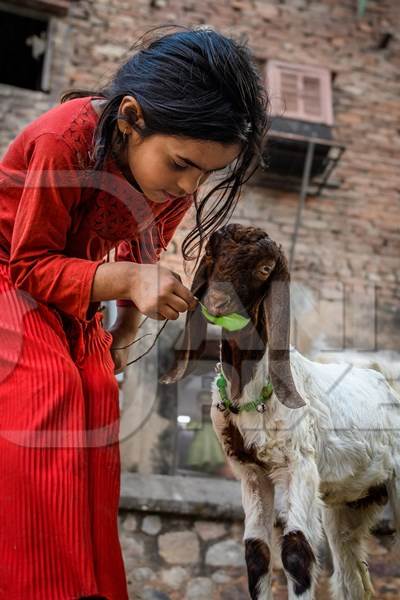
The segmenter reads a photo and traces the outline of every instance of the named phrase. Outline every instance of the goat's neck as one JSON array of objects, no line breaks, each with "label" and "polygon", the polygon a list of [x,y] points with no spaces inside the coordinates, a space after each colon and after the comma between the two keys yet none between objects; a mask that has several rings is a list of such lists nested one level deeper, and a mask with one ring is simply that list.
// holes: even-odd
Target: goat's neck
[{"label": "goat's neck", "polygon": [[254,376],[257,366],[264,356],[266,349],[266,339],[265,328],[258,329],[252,322],[246,328],[238,332],[232,333],[223,332],[221,338],[221,361],[223,370],[231,385],[231,390],[232,400],[238,399],[241,395],[245,386]]}]

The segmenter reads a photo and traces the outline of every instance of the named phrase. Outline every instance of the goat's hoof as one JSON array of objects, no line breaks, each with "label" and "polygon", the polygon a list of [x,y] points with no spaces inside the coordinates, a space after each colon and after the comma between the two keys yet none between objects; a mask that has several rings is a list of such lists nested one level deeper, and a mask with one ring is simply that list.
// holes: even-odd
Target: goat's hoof
[{"label": "goat's hoof", "polygon": [[256,410],[260,413],[264,413],[266,409],[266,407],[264,403],[259,404],[256,408]]},{"label": "goat's hoof", "polygon": [[218,402],[216,405],[216,407],[219,411],[224,412],[225,412],[226,408],[224,404],[222,402]]}]

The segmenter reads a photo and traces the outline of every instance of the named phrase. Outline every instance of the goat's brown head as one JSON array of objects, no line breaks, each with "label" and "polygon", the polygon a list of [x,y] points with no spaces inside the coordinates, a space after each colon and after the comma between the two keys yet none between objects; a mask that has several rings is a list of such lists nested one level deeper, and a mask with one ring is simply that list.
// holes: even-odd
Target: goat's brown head
[{"label": "goat's brown head", "polygon": [[[234,224],[230,224],[212,234],[206,248],[205,253],[196,271],[191,288],[192,293],[198,297],[212,315],[221,316],[235,312],[251,318],[251,322],[241,331],[222,334],[222,362],[231,382],[232,396],[237,397],[250,378],[257,363],[262,357],[268,343],[269,373],[276,396],[286,407],[297,408],[305,404],[295,388],[291,373],[289,355],[290,315],[290,278],[286,259],[280,247],[261,229]],[[205,348],[207,323],[198,306],[195,311],[187,314],[183,343],[178,354],[178,363],[161,381],[171,383],[178,380],[193,370]]]}]

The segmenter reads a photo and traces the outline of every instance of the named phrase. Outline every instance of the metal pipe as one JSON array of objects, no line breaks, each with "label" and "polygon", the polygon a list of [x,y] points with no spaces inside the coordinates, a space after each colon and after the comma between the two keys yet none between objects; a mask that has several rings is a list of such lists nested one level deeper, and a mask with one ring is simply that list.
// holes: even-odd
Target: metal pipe
[{"label": "metal pipe", "polygon": [[300,196],[296,218],[295,226],[292,238],[292,243],[290,251],[289,266],[290,271],[292,268],[299,229],[301,224],[301,219],[305,201],[307,194],[314,153],[315,145],[314,137],[308,141],[307,152],[304,167],[302,181]]}]

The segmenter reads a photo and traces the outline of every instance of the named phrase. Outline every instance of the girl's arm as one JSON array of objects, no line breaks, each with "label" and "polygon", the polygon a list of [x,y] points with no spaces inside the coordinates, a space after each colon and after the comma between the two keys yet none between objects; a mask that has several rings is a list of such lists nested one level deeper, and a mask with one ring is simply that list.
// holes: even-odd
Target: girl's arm
[{"label": "girl's arm", "polygon": [[119,374],[126,366],[128,361],[130,348],[133,341],[137,336],[138,327],[140,323],[142,316],[135,306],[117,306],[117,319],[109,330],[113,338],[113,342],[110,351],[115,367],[115,372]]},{"label": "girl's arm", "polygon": [[[93,281],[91,293],[91,302],[113,300],[122,298],[126,299],[130,298],[128,282],[134,277],[135,264],[127,262],[122,262],[118,263],[104,263],[97,268]],[[113,324],[111,330],[113,332],[119,331],[121,337],[133,337],[136,333],[140,319],[140,313],[134,304],[130,301],[125,305],[117,305],[117,319]]]},{"label": "girl's arm", "polygon": [[104,263],[98,266],[94,275],[91,293],[91,302],[112,300],[117,299],[131,300],[129,293],[131,285],[131,281],[137,276],[137,264],[125,261],[123,262],[116,262]]},{"label": "girl's arm", "polygon": [[178,317],[179,313],[195,306],[196,302],[192,295],[169,270],[161,267],[157,264],[139,264],[127,262],[105,263],[97,268],[94,278],[91,294],[91,301],[103,301],[117,298],[131,300],[136,304],[123,306],[118,305],[118,316],[110,331],[113,337],[111,353],[115,366],[115,372],[121,372],[128,362],[129,349],[127,346],[135,339],[141,316],[139,310],[146,315],[156,318],[165,318],[174,319]]},{"label": "girl's arm", "polygon": [[91,292],[91,301],[105,301],[119,298],[132,301],[136,307],[142,314],[158,320],[170,319],[174,320],[178,318],[179,313],[195,308],[197,303],[192,294],[169,269],[163,267],[158,264],[139,264],[131,262],[123,261],[122,262],[104,263],[97,267],[93,280]]},{"label": "girl's arm", "polygon": [[126,335],[132,337],[135,335],[141,320],[143,317],[134,305],[132,306],[117,306],[117,317],[110,330],[117,330]]},{"label": "girl's arm", "polygon": [[29,295],[35,300],[52,306],[65,313],[85,320],[89,306],[91,286],[96,269],[105,260],[88,260],[64,255],[72,220],[71,213],[81,200],[83,180],[81,171],[76,171],[75,162],[76,158],[74,149],[69,146],[64,139],[56,134],[46,132],[27,142],[24,151],[25,170],[5,182],[4,193],[12,196],[16,194],[20,195],[13,228],[10,251],[10,277],[15,287]]}]

